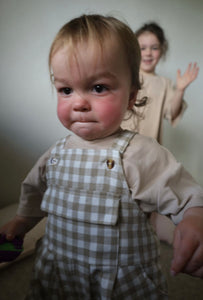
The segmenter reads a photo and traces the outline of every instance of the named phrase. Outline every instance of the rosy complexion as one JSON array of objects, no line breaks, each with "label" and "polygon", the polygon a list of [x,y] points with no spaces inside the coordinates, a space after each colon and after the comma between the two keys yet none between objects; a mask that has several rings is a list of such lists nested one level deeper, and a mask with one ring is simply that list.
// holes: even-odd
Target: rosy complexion
[{"label": "rosy complexion", "polygon": [[114,133],[119,129],[126,110],[132,108],[136,95],[135,89],[131,87],[131,78],[130,71],[123,52],[115,40],[112,40],[107,42],[102,53],[99,46],[95,42],[81,43],[71,55],[68,46],[59,49],[54,55],[51,62],[54,78],[54,83],[57,93],[58,104],[57,109],[58,116],[62,124],[68,129],[85,140],[92,140],[106,137]]},{"label": "rosy complexion", "polygon": [[140,64],[141,71],[145,72],[146,73],[155,73],[155,69],[160,59],[162,54],[159,40],[158,39],[153,33],[148,32],[144,32],[138,37],[138,41],[140,46],[141,52],[141,66]]}]

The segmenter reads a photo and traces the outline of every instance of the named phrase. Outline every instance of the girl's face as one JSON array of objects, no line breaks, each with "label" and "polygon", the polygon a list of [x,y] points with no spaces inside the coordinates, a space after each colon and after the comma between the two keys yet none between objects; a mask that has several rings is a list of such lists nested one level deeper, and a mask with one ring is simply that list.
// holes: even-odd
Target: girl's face
[{"label": "girl's face", "polygon": [[138,41],[140,46],[141,52],[141,63],[140,67],[143,72],[148,73],[155,73],[155,69],[157,64],[158,64],[159,60],[161,57],[162,52],[161,51],[161,46],[159,41],[157,37],[153,33],[149,32],[144,32],[138,37]]},{"label": "girl's face", "polygon": [[119,128],[127,109],[131,109],[134,103],[136,95],[136,91],[131,86],[131,74],[124,55],[115,41],[110,41],[101,54],[101,50],[91,42],[78,45],[74,54],[70,55],[68,46],[57,51],[52,58],[52,67],[54,78],[54,82],[57,93],[58,102],[57,109],[58,116],[62,124],[68,129],[85,140],[92,140],[106,137],[116,132]]}]

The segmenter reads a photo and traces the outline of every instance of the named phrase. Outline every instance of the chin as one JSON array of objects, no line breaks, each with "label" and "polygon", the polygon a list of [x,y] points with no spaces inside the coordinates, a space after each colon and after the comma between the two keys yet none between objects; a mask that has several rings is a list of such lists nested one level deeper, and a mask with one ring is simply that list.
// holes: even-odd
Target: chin
[{"label": "chin", "polygon": [[86,140],[90,141],[95,139],[99,137],[94,136],[96,135],[94,134],[93,133],[86,130],[80,129],[81,130],[74,131],[72,132],[81,138],[85,140]]}]

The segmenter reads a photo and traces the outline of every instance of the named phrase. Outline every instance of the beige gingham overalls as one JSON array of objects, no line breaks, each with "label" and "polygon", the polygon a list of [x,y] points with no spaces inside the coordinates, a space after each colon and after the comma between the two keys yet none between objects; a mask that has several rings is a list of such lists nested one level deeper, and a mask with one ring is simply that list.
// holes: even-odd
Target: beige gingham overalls
[{"label": "beige gingham overalls", "polygon": [[52,151],[51,156],[47,164],[47,182],[48,188],[44,196],[41,208],[49,213],[45,235],[39,247],[30,294],[27,299],[47,299],[51,300],[72,299],[94,299],[120,299],[124,300],[131,299],[167,299],[164,292],[165,282],[159,266],[158,253],[156,241],[144,213],[140,210],[138,204],[132,200],[123,170],[122,161],[123,153],[134,134],[124,130],[111,148],[99,150],[91,149],[64,149],[66,139],[60,140]]}]

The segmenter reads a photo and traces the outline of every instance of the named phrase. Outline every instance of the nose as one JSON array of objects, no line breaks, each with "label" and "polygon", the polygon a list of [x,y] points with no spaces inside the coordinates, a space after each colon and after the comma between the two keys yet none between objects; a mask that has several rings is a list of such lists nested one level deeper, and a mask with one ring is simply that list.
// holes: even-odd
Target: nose
[{"label": "nose", "polygon": [[78,95],[75,99],[73,105],[73,109],[76,111],[85,112],[90,111],[91,105],[90,107],[90,103],[84,96]]},{"label": "nose", "polygon": [[145,54],[147,55],[151,55],[151,48],[149,47],[145,49]]}]

